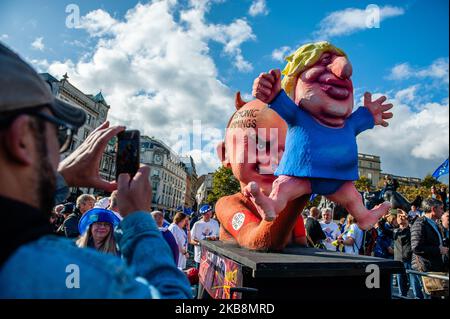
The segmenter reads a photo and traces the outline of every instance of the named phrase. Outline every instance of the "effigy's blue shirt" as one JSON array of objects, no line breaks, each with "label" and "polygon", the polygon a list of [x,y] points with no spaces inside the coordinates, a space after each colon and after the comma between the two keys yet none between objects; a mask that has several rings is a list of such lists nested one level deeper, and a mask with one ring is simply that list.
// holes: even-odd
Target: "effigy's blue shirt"
[{"label": "effigy's blue shirt", "polygon": [[307,112],[293,102],[283,90],[270,104],[270,108],[277,112],[288,124],[288,129],[285,146],[285,151],[275,175],[286,175],[299,177],[322,178],[350,181],[358,179],[358,154],[356,137],[359,133],[374,127],[374,120],[370,111],[365,107],[359,107],[346,121],[343,128],[332,128],[322,125]]}]

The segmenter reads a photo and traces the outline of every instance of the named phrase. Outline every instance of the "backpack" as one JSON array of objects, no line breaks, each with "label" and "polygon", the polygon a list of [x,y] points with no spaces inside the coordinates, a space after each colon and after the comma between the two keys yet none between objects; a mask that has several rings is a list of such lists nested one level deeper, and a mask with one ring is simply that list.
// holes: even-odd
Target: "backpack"
[{"label": "backpack", "polygon": [[359,255],[371,256],[374,248],[375,247],[378,234],[377,230],[375,228],[371,228],[371,229],[364,231],[363,232],[363,238],[361,247],[359,247]]}]

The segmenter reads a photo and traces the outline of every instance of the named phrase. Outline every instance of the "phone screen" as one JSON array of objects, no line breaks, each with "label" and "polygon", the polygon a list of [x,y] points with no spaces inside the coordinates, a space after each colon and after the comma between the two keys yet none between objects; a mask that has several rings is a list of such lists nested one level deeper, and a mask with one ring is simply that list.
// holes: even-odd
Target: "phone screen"
[{"label": "phone screen", "polygon": [[117,144],[116,149],[116,181],[120,174],[124,173],[128,173],[132,177],[136,174],[140,164],[140,132],[136,130],[130,130],[118,134]]}]

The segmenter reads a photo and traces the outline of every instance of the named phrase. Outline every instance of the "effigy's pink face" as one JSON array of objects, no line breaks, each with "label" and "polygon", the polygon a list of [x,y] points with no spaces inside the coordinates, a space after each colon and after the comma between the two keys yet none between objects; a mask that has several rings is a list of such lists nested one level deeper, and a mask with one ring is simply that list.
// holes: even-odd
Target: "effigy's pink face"
[{"label": "effigy's pink face", "polygon": [[345,120],[352,112],[354,103],[353,100],[353,85],[351,79],[352,71],[352,67],[349,60],[344,56],[339,56],[333,53],[325,52],[315,64],[300,74],[295,89],[295,103],[301,106],[307,111],[319,122],[324,125],[332,127],[343,127]]},{"label": "effigy's pink face", "polygon": [[265,104],[257,100],[253,100],[241,108],[233,117],[227,130],[225,141],[227,156],[227,160],[234,175],[243,187],[250,182],[257,182],[266,194],[270,194],[274,180],[276,179],[274,173],[282,157],[284,151],[287,126],[283,119],[272,110],[268,109]]}]

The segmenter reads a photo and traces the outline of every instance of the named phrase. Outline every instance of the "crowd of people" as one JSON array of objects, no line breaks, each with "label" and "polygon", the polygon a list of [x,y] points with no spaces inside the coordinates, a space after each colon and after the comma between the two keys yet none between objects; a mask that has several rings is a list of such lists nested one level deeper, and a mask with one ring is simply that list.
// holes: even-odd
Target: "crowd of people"
[{"label": "crowd of people", "polygon": [[[332,219],[332,209],[326,207],[321,211],[315,207],[308,209],[303,212],[307,237],[309,245],[313,247],[357,255],[364,255],[396,260],[403,263],[405,270],[412,270],[429,273],[448,273],[449,263],[449,210],[444,211],[445,204],[433,195],[423,201],[421,209],[413,205],[408,213],[401,209],[392,209],[372,228],[364,231],[360,229],[351,214],[337,222]],[[423,299],[429,297],[424,292],[422,281],[417,275],[404,273],[397,276],[397,282],[400,293],[403,297],[407,297],[411,288],[413,298]]]},{"label": "crowd of people", "polygon": [[[50,217],[50,221],[54,234],[75,240],[75,244],[81,248],[89,247],[101,252],[118,256],[120,255],[114,237],[114,231],[122,219],[118,210],[117,197],[117,191],[113,191],[110,197],[95,196],[88,194],[82,194],[77,197],[76,203],[68,202],[55,206]],[[165,241],[169,246],[178,269],[185,272],[191,282],[198,282],[197,272],[188,272],[189,265],[198,270],[200,265],[201,253],[200,240],[219,240],[219,223],[213,214],[213,209],[211,205],[206,204],[201,206],[198,212],[182,209],[173,215],[169,213],[156,210],[149,213],[153,218]]]},{"label": "crowd of people", "polygon": [[[413,205],[408,213],[401,209],[391,209],[373,228],[364,231],[359,228],[354,217],[350,215],[338,221],[333,220],[333,209],[328,207],[321,209],[312,207],[303,211],[307,242],[307,246],[350,254],[371,256],[395,260],[402,262],[406,270],[415,270],[423,272],[448,272],[449,211],[444,211],[444,203],[432,195],[424,201],[421,209]],[[104,253],[120,255],[114,240],[113,231],[119,225],[121,218],[117,201],[117,194],[115,190],[110,197],[101,198],[86,194],[79,195],[75,203],[67,203],[55,206],[51,217],[52,227],[56,234],[75,239],[78,247],[90,247]],[[150,213],[170,250],[174,263],[178,269],[184,272],[192,285],[198,283],[198,271],[201,260],[201,240],[218,240],[220,225],[214,216],[214,208],[209,205],[202,205],[197,213],[183,209],[173,215],[157,210]],[[427,297],[420,277],[407,273],[396,275],[396,282],[401,295],[405,297],[409,295],[422,300]]]}]

